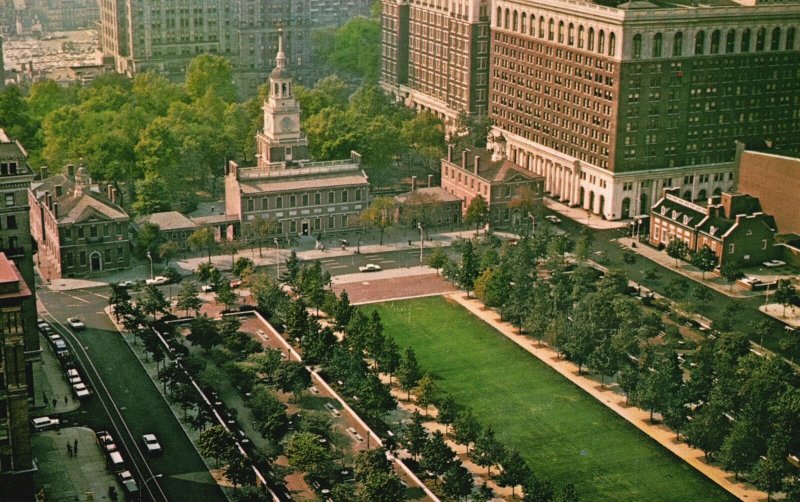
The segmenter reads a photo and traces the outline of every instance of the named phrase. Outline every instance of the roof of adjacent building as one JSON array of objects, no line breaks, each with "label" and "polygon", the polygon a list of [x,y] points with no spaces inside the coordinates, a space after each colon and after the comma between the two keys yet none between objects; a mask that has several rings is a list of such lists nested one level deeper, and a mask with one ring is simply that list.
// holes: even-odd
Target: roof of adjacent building
[{"label": "roof of adjacent building", "polygon": [[7,258],[4,253],[0,252],[0,299],[19,297],[21,298],[31,296],[31,292],[20,273],[13,262]]},{"label": "roof of adjacent building", "polygon": [[[425,203],[434,200],[437,202],[461,202],[460,198],[448,192],[441,187],[424,187],[402,194],[395,196],[394,199],[401,204],[412,204]],[[426,199],[426,197],[430,197],[432,199]]]},{"label": "roof of adjacent building", "polygon": [[163,231],[173,231],[191,229],[198,227],[193,221],[178,211],[168,211],[164,212],[154,213],[146,216],[140,219],[140,222],[145,222],[157,225]]},{"label": "roof of adjacent building", "polygon": [[462,153],[453,154],[453,159],[450,163],[475,175],[474,167],[475,157],[479,157],[479,162],[477,176],[490,183],[501,183],[513,181],[519,178],[523,178],[527,181],[534,181],[544,178],[505,158],[498,160],[493,160],[493,153],[489,150],[481,148],[466,149],[467,157],[466,161],[467,167],[465,168],[461,166]]},{"label": "roof of adjacent building", "polygon": [[701,207],[672,195],[667,194],[654,205],[651,212],[656,215],[673,221],[679,224],[693,227],[698,224],[706,217],[706,213]]},{"label": "roof of adjacent building", "polygon": [[366,175],[359,171],[358,174],[351,172],[328,176],[298,176],[294,179],[290,177],[275,179],[256,178],[251,180],[245,179],[240,179],[240,187],[242,195],[265,193],[287,192],[289,191],[319,189],[337,188],[351,186],[368,185],[368,180]]},{"label": "roof of adjacent building", "polygon": [[[76,196],[75,192],[76,184],[74,178],[63,174],[56,174],[31,185],[31,190],[35,195],[36,199],[42,204],[46,204],[45,197],[46,191],[51,194],[54,203],[58,203],[59,213],[57,220],[60,225],[78,223],[88,219],[93,215],[105,220],[128,220],[129,216],[119,205],[104,197],[92,187],[84,191]],[[56,197],[56,186],[61,186],[62,194]]]}]

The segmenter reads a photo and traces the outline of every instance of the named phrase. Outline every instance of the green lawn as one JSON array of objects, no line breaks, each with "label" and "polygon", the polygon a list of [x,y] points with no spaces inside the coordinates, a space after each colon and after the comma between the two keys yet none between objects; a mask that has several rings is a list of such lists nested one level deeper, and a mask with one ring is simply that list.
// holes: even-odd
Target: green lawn
[{"label": "green lawn", "polygon": [[636,500],[691,501],[734,500],[726,492],[541,362],[461,307],[437,296],[423,299],[372,305],[366,309],[376,308],[381,315],[387,334],[393,336],[401,347],[412,346],[423,368],[440,378],[440,385],[461,403],[471,406],[484,424],[493,426],[506,445],[518,448],[535,472],[549,476],[557,483],[575,482],[581,500]]}]

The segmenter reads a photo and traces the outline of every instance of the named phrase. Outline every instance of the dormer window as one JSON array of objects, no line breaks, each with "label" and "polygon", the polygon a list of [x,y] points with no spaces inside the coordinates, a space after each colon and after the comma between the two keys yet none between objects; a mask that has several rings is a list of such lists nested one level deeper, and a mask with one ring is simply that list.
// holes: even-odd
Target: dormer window
[{"label": "dormer window", "polygon": [[673,220],[677,220],[678,214],[677,210],[673,210],[672,213],[672,218]]},{"label": "dormer window", "polygon": [[714,236],[718,228],[712,225],[710,228],[709,232],[711,236]]},{"label": "dormer window", "polygon": [[683,220],[683,224],[688,226],[690,219],[688,215],[684,215]]},{"label": "dormer window", "polygon": [[662,215],[666,215],[668,208],[666,206],[662,206],[661,209],[661,213]]}]

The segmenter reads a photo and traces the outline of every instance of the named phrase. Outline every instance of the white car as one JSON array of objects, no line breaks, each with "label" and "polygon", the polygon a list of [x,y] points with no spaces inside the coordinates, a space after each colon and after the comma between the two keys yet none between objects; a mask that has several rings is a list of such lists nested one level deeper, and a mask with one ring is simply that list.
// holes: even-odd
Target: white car
[{"label": "white car", "polygon": [[203,286],[202,284],[201,290],[204,292],[213,292],[215,288],[214,287],[213,285],[209,284],[204,284]]},{"label": "white car", "polygon": [[59,419],[45,416],[45,417],[34,418],[31,422],[34,430],[39,431],[46,430],[52,428],[57,428],[60,423]]},{"label": "white car", "polygon": [[786,265],[786,262],[779,260],[771,260],[763,262],[763,265],[768,268],[774,268],[784,266]]},{"label": "white car", "polygon": [[119,283],[119,287],[120,286],[124,288],[131,288],[135,286],[137,281],[129,280],[127,281],[126,281]]},{"label": "white car", "polygon": [[370,264],[365,265],[359,267],[359,271],[362,272],[376,272],[381,270],[381,268],[379,265],[370,263]]},{"label": "white car", "polygon": [[170,281],[167,277],[163,276],[155,276],[154,278],[145,280],[146,285],[162,285],[166,284]]},{"label": "white car", "polygon": [[544,217],[546,220],[555,225],[559,224],[563,221],[561,219],[554,215],[548,215]]},{"label": "white car", "polygon": [[85,324],[77,317],[71,317],[67,319],[67,322],[72,329],[77,330],[81,330],[85,329]]},{"label": "white car", "polygon": [[155,435],[153,434],[146,434],[142,436],[143,443],[146,449],[147,453],[153,454],[161,452],[161,447]]}]

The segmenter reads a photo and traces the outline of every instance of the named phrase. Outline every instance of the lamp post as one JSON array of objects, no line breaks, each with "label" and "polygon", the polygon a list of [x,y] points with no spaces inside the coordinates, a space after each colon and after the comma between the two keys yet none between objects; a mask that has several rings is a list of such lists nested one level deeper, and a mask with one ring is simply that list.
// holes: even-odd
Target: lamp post
[{"label": "lamp post", "polygon": [[420,221],[417,225],[420,235],[420,265],[424,264],[423,263],[423,226],[421,222]]},{"label": "lamp post", "polygon": [[152,476],[145,481],[144,482],[142,486],[142,490],[140,492],[139,500],[141,502],[142,498],[142,492],[146,489],[147,485],[148,482],[154,479],[158,479],[163,477],[163,474],[159,473]]},{"label": "lamp post", "polygon": [[153,267],[153,259],[150,251],[148,251],[147,254],[147,258],[149,259],[150,263],[150,278],[152,279],[154,278]]},{"label": "lamp post", "polygon": [[529,212],[527,215],[527,217],[531,219],[532,222],[531,235],[533,235],[535,231],[535,218],[533,214]]},{"label": "lamp post", "polygon": [[279,240],[275,237],[273,240],[276,246],[276,263],[277,269],[276,276],[279,281],[280,279],[280,262],[279,251],[280,247],[279,244]]}]

